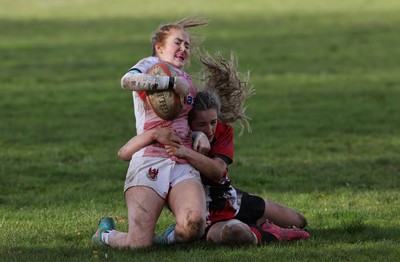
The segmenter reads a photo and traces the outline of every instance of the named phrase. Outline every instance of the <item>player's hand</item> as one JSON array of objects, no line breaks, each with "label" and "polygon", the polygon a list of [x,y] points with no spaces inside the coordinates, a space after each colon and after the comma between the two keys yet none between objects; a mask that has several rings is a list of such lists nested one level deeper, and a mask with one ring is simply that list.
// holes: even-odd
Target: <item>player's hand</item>
[{"label": "player's hand", "polygon": [[193,142],[192,149],[202,154],[204,154],[208,153],[211,148],[210,143],[207,137],[203,132],[199,131],[193,131],[192,134]]},{"label": "player's hand", "polygon": [[178,146],[178,147],[166,145],[165,148],[167,153],[170,157],[185,158],[186,154],[186,152],[187,148],[185,146],[181,145]]},{"label": "player's hand", "polygon": [[155,133],[156,131],[155,140],[158,142],[162,144],[171,146],[176,147],[180,146],[182,144],[181,140],[177,134],[172,128],[164,127],[157,127]]},{"label": "player's hand", "polygon": [[188,95],[190,86],[189,82],[184,77],[180,76],[176,77],[175,78],[175,84],[174,89],[175,93],[176,93],[181,97],[185,97]]}]

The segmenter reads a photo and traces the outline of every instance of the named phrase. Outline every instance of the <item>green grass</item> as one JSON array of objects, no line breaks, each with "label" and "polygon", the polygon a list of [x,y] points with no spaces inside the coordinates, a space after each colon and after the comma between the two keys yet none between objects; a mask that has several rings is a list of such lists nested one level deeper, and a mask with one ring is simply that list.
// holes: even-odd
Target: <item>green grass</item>
[{"label": "green grass", "polygon": [[[369,261],[398,261],[400,257],[400,134],[400,70],[399,1],[338,0],[334,2],[310,0],[296,1],[192,1],[182,2],[116,0],[111,2],[98,0],[76,1],[37,1],[3,0],[0,5],[0,252],[2,261],[83,261],[89,260],[184,261]],[[201,14],[211,19],[210,26],[197,31],[207,37],[203,46],[212,53],[219,50],[226,54],[233,50],[238,54],[241,71],[251,70],[251,83],[257,92],[248,102],[248,114],[252,119],[252,132],[235,138],[235,161],[230,171],[235,185],[298,210],[308,218],[311,240],[236,249],[199,243],[189,245],[132,251],[93,248],[90,239],[100,216],[118,216],[117,228],[127,230],[126,209],[122,190],[127,164],[117,159],[116,152],[134,133],[134,121],[131,95],[119,87],[120,77],[134,62],[150,53],[149,36],[158,25],[191,14]],[[163,229],[174,220],[170,213],[164,211],[156,229]],[[199,66],[194,62],[188,72],[196,72]]]}]

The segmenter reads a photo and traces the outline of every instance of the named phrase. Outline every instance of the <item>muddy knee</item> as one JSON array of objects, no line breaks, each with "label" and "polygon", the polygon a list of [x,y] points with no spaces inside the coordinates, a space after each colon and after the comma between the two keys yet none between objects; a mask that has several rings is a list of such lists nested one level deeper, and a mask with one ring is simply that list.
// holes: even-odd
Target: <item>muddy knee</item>
[{"label": "muddy knee", "polygon": [[177,235],[182,241],[183,242],[191,242],[196,240],[202,237],[204,233],[205,227],[205,223],[204,214],[199,214],[196,212],[189,212],[187,215],[185,220],[183,224],[177,224],[175,228],[175,231]]},{"label": "muddy knee", "polygon": [[232,219],[224,225],[222,229],[221,228],[220,237],[221,243],[230,245],[239,246],[253,244],[257,243],[252,232],[249,227],[249,226],[238,220],[234,219]]}]

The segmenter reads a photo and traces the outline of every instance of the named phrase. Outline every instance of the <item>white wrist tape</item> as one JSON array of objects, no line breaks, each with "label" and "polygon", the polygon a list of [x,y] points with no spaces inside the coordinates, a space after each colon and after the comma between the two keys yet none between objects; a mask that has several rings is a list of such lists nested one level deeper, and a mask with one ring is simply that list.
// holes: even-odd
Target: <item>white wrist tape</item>
[{"label": "white wrist tape", "polygon": [[168,76],[149,75],[140,73],[128,72],[123,76],[121,80],[121,84],[122,88],[133,91],[143,91],[160,90],[164,90],[168,89],[169,85],[170,77]]}]

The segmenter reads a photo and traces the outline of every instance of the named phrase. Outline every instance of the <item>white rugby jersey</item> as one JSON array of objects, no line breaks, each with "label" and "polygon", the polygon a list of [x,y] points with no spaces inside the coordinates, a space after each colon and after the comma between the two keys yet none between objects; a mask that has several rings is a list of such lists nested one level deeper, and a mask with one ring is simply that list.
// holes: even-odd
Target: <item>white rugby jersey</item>
[{"label": "white rugby jersey", "polygon": [[[170,121],[164,120],[157,116],[146,102],[145,91],[132,91],[133,98],[137,135],[157,127],[169,127],[174,129],[180,138],[184,146],[191,148],[192,144],[191,131],[188,122],[188,114],[192,107],[197,91],[189,75],[185,72],[171,65],[170,64],[169,68],[174,76],[183,76],[189,81],[190,85],[189,92],[186,98],[186,102],[183,107],[182,111],[176,119]],[[144,156],[162,157],[169,158],[164,148],[164,146],[158,143],[150,145],[135,153],[133,157]],[[156,57],[149,57],[143,59],[130,69],[139,69],[142,73],[146,73],[155,64],[160,62],[167,63]],[[187,163],[187,161],[182,159],[174,159],[180,163]]]}]

